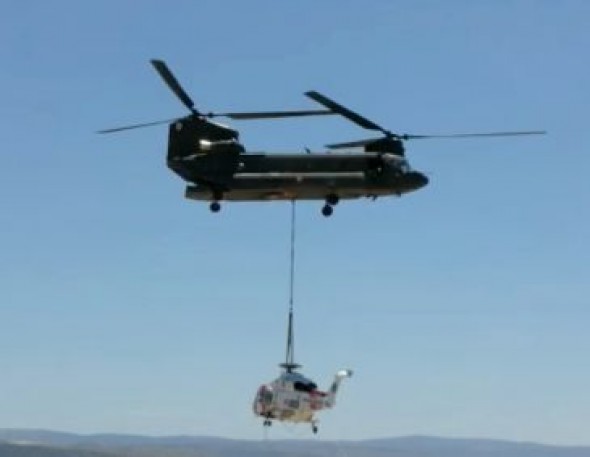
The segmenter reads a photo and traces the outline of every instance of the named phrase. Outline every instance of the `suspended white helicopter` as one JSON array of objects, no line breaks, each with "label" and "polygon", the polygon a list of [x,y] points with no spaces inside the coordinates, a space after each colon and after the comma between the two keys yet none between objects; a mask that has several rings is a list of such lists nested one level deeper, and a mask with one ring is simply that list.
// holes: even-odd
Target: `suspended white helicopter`
[{"label": "suspended white helicopter", "polygon": [[315,414],[319,410],[332,408],[335,404],[336,396],[340,382],[345,378],[352,376],[352,370],[341,370],[336,373],[333,383],[327,392],[319,390],[314,382],[293,370],[299,365],[293,364],[280,364],[286,370],[276,379],[268,384],[263,385],[259,388],[255,398],[253,409],[255,414],[264,418],[264,426],[270,426],[274,420],[298,423],[306,422],[311,424],[313,433],[317,433],[318,429]]},{"label": "suspended white helicopter", "polygon": [[287,339],[286,361],[280,365],[284,370],[278,378],[271,382],[259,387],[253,405],[254,414],[264,418],[263,426],[267,427],[271,425],[273,420],[298,423],[306,422],[311,424],[313,433],[317,433],[318,429],[315,414],[318,411],[331,408],[335,405],[336,395],[342,380],[352,376],[353,372],[348,369],[338,371],[328,391],[318,390],[316,383],[296,371],[300,366],[294,362],[293,327],[293,303],[295,220],[295,203],[292,201],[291,226],[291,259],[290,300]]}]

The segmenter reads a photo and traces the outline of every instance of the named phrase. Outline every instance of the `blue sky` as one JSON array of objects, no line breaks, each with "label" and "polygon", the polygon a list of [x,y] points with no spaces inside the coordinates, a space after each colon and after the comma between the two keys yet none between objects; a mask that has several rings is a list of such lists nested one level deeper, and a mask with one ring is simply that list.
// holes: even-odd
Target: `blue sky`
[{"label": "blue sky", "polygon": [[[97,129],[182,115],[184,110],[147,62],[154,57],[166,60],[201,110],[316,109],[301,93],[315,88],[398,133],[439,133],[547,128],[547,137],[412,142],[406,145],[411,165],[431,176],[428,188],[402,198],[342,203],[329,221],[320,216],[318,203],[299,204],[296,299],[296,356],[307,374],[326,386],[337,368],[352,367],[356,375],[343,388],[337,408],[322,415],[321,438],[338,439],[420,434],[501,438],[565,444],[589,444],[590,402],[589,266],[588,159],[590,4],[584,1],[310,1],[199,1],[3,2],[0,15],[1,101],[0,203],[3,215],[0,242],[0,427],[39,427],[86,433],[103,432],[213,435],[260,439],[262,427],[249,408],[257,386],[274,378],[284,354],[288,285],[289,204],[227,204],[219,215],[211,215],[206,206],[183,199],[184,183],[165,168],[166,126],[107,136],[95,135]],[[249,150],[296,151],[367,136],[365,131],[341,118],[233,124]],[[277,426],[271,432],[274,437],[310,436],[307,427]]]}]

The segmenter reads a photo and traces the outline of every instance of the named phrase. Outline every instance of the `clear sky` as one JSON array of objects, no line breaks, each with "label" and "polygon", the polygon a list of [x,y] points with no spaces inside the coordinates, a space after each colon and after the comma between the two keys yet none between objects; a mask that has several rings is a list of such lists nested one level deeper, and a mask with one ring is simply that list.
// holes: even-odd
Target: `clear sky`
[{"label": "clear sky", "polygon": [[[183,199],[184,183],[165,167],[166,126],[107,136],[95,135],[98,129],[186,114],[147,62],[151,58],[164,58],[202,110],[317,109],[302,93],[314,88],[399,133],[440,133],[547,128],[547,137],[417,141],[406,144],[412,166],[429,174],[429,187],[401,198],[341,203],[330,220],[319,215],[320,203],[299,204],[296,299],[296,358],[322,387],[340,367],[355,368],[355,376],[343,387],[337,408],[321,416],[321,437],[331,439],[384,437],[411,434],[500,438],[566,444],[590,444],[590,340],[589,159],[590,79],[590,1],[452,1],[327,0],[175,1],[28,2],[4,0],[0,7],[0,139],[0,230],[0,427],[34,427],[86,433],[194,434],[259,439],[263,428],[250,409],[256,387],[274,377],[283,358],[288,291],[289,205],[282,203],[228,204],[215,216],[203,205]],[[322,144],[367,137],[367,132],[339,117],[235,124],[248,150],[292,151],[323,150]],[[307,427],[276,426],[271,437],[311,436]]]}]

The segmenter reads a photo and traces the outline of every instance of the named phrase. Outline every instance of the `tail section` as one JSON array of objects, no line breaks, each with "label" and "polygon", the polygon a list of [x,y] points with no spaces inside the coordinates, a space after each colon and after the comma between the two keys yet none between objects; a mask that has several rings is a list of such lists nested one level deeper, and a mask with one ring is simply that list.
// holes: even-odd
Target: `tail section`
[{"label": "tail section", "polygon": [[233,152],[240,153],[245,150],[238,142],[238,132],[226,126],[192,116],[176,120],[169,125],[168,162],[173,162],[198,154],[205,154],[213,152]]},{"label": "tail section", "polygon": [[335,405],[336,397],[340,384],[343,379],[352,377],[353,371],[349,369],[345,370],[341,370],[337,372],[331,385],[327,396],[325,400],[325,404],[327,408],[331,408]]}]

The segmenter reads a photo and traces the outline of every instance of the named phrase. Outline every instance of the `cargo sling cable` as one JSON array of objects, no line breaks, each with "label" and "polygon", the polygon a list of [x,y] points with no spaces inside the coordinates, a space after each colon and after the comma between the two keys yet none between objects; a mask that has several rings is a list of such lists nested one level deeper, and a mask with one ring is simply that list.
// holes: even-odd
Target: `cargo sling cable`
[{"label": "cargo sling cable", "polygon": [[290,266],[289,289],[289,305],[288,320],[287,339],[285,363],[279,365],[289,373],[300,367],[300,365],[294,362],[294,343],[293,320],[294,294],[295,257],[295,245],[296,211],[296,204],[293,199],[291,202],[291,221],[290,244]]},{"label": "cargo sling cable", "polygon": [[295,423],[310,423],[313,434],[318,432],[316,412],[334,407],[339,386],[342,380],[353,375],[351,370],[339,370],[335,375],[332,384],[325,390],[320,390],[315,382],[298,371],[300,365],[294,362],[294,288],[295,266],[295,235],[296,231],[295,208],[295,202],[292,201],[291,213],[290,266],[289,308],[286,351],[285,362],[280,364],[283,371],[278,378],[259,387],[253,402],[253,411],[255,415],[264,419],[263,426],[268,428],[275,421]]}]

